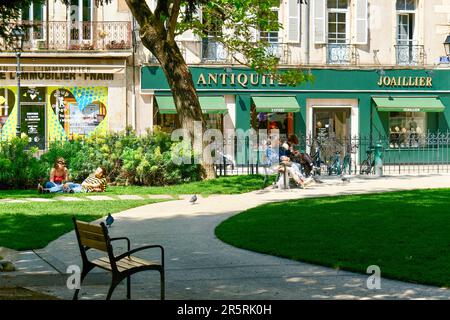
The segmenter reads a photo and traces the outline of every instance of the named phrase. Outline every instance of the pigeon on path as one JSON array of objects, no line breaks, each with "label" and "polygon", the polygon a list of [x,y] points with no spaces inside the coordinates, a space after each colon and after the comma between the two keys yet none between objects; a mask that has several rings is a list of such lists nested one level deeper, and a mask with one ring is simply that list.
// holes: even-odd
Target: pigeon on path
[{"label": "pigeon on path", "polygon": [[197,200],[197,196],[195,195],[193,195],[189,201],[190,203],[195,204],[195,203]]},{"label": "pigeon on path", "polygon": [[108,215],[106,219],[106,223],[107,227],[111,227],[112,223],[113,225],[114,219],[109,212]]},{"label": "pigeon on path", "polygon": [[349,183],[350,182],[350,178],[343,176],[341,176],[341,181],[344,183]]}]

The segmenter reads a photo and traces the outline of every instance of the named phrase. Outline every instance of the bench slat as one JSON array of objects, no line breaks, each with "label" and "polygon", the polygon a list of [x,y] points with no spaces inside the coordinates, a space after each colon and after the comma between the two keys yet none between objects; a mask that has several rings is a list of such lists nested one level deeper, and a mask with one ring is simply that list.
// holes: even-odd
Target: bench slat
[{"label": "bench slat", "polygon": [[76,223],[79,231],[87,231],[92,233],[103,234],[103,231],[101,226],[99,225],[92,225],[88,223],[81,221],[77,221]]},{"label": "bench slat", "polygon": [[[160,264],[150,261],[131,256],[131,258],[126,257],[116,262],[117,268],[119,272],[121,272],[137,267],[156,265]],[[110,263],[110,261],[108,257],[103,257],[92,261],[92,262],[99,267],[107,270],[111,270],[112,269]]]},{"label": "bench slat", "polygon": [[94,233],[86,231],[81,231],[80,229],[79,233],[80,237],[82,240],[85,239],[97,241],[102,242],[106,242],[105,238],[103,234]]},{"label": "bench slat", "polygon": [[103,251],[107,251],[107,247],[105,241],[99,241],[83,238],[85,239],[79,239],[81,240],[81,244],[90,248],[91,248]]}]

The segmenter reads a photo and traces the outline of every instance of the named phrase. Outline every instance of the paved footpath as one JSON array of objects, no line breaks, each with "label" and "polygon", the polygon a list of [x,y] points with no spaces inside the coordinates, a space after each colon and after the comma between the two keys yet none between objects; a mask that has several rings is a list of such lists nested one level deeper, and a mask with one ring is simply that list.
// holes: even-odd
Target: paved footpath
[{"label": "paved footpath", "polygon": [[[214,234],[214,229],[220,222],[241,211],[269,202],[310,197],[428,188],[450,187],[450,176],[408,176],[410,177],[352,178],[350,183],[343,184],[339,179],[331,179],[322,184],[314,184],[305,190],[281,190],[267,189],[239,195],[225,195],[200,198],[197,204],[191,206],[187,199],[153,204],[131,209],[115,215],[116,220],[110,232],[113,237],[125,235],[130,237],[134,247],[153,243],[162,244],[166,250],[166,299],[450,299],[450,290],[383,279],[380,290],[369,290],[366,286],[367,275],[346,272],[238,249],[219,241]],[[10,283],[25,282],[30,287],[68,300],[73,293],[64,286],[66,277],[57,272],[64,272],[68,265],[80,263],[74,232],[70,232],[49,244],[44,250],[21,252],[22,270],[10,279]],[[150,271],[134,275],[132,279],[132,297],[139,299],[158,299],[159,281],[158,273]],[[110,278],[100,271],[88,277],[81,291],[83,299],[105,299]],[[112,299],[124,299],[126,287],[122,284],[115,291]],[[141,257],[151,259],[155,257],[142,252]]]}]

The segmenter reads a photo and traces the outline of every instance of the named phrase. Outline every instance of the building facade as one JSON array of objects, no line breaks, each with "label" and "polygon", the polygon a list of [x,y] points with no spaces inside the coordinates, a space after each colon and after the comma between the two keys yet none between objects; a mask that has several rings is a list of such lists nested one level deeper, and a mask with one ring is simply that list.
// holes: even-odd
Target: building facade
[{"label": "building facade", "polygon": [[[188,31],[178,38],[179,45],[190,66],[209,128],[222,129],[279,129],[282,135],[294,134],[316,138],[320,135],[339,137],[365,136],[369,137],[382,136],[389,138],[387,147],[392,150],[420,148],[425,143],[418,137],[428,132],[448,131],[450,123],[450,67],[442,57],[446,55],[443,43],[450,31],[450,1],[446,0],[327,0],[317,0],[302,4],[295,0],[282,0],[279,7],[273,8],[284,28],[273,32],[254,32],[254,39],[268,41],[270,53],[279,57],[282,68],[301,68],[312,73],[316,81],[291,87],[278,83],[269,77],[261,76],[238,64],[222,45],[214,41],[213,37],[200,39]],[[143,116],[138,117],[137,130],[157,125],[168,131],[179,126],[168,86],[161,70],[149,53],[141,69],[139,109]],[[149,117],[143,113],[154,115]]]},{"label": "building facade", "polygon": [[[8,48],[0,52],[0,123],[2,139],[8,139],[16,135],[17,121],[21,122],[21,132],[27,134],[31,145],[43,150],[48,148],[51,141],[88,136],[96,132],[105,132],[109,130],[123,130],[127,123],[127,111],[130,102],[131,82],[129,77],[133,52],[132,35],[132,17],[124,1],[119,2],[115,1],[108,5],[96,7],[94,0],[73,0],[70,6],[66,6],[60,1],[47,1],[42,5],[32,4],[29,9],[24,11],[20,20],[15,23],[24,31],[22,54],[20,58],[21,84],[18,90],[17,61],[14,51]],[[17,112],[18,96],[20,94],[20,120]]]},{"label": "building facade", "polygon": [[[303,4],[296,0],[281,0],[279,6],[273,8],[284,29],[271,32],[253,31],[252,40],[266,40],[269,52],[279,58],[282,69],[300,68],[312,73],[316,81],[290,87],[255,73],[239,64],[213,36],[201,38],[189,31],[177,37],[178,45],[191,69],[200,98],[200,102],[209,127],[219,129],[279,129],[282,135],[293,133],[300,135],[368,136],[383,135],[389,137],[389,148],[415,148],[423,145],[419,139],[403,139],[405,135],[417,137],[421,133],[448,130],[450,123],[450,65],[446,63],[443,42],[450,33],[450,0],[314,0]],[[21,25],[28,26],[22,55],[21,114],[22,129],[39,148],[46,148],[51,140],[85,136],[100,131],[119,131],[129,125],[142,133],[157,126],[168,132],[180,126],[169,88],[158,63],[142,45],[134,42],[132,15],[123,0],[116,0],[102,7],[96,7],[93,0],[74,0],[70,7],[51,1],[39,8],[32,7],[22,15]],[[16,60],[13,51],[0,52],[0,122],[4,139],[14,135],[17,122],[17,97]],[[150,8],[155,9],[155,1],[149,0]]]}]

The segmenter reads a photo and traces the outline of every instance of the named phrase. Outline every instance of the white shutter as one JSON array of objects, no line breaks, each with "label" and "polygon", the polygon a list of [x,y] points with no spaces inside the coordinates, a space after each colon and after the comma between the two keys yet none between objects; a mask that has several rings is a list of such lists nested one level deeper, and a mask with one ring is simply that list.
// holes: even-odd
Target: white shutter
[{"label": "white shutter", "polygon": [[299,43],[300,39],[300,4],[298,0],[287,0],[286,4],[287,18],[287,42]]},{"label": "white shutter", "polygon": [[[184,40],[199,40],[199,38],[198,36],[194,34],[192,30],[188,30],[181,34],[181,39]],[[193,16],[194,19],[197,18],[201,21],[202,17],[202,10],[200,7],[195,14]],[[184,8],[183,8],[180,10],[184,10]]]},{"label": "white shutter", "polygon": [[366,0],[356,0],[356,18],[355,29],[356,27],[355,33],[356,37],[355,44],[367,44],[368,40],[368,1]]},{"label": "white shutter", "polygon": [[317,44],[325,44],[326,42],[326,7],[326,1],[324,0],[314,0],[314,42]]}]

